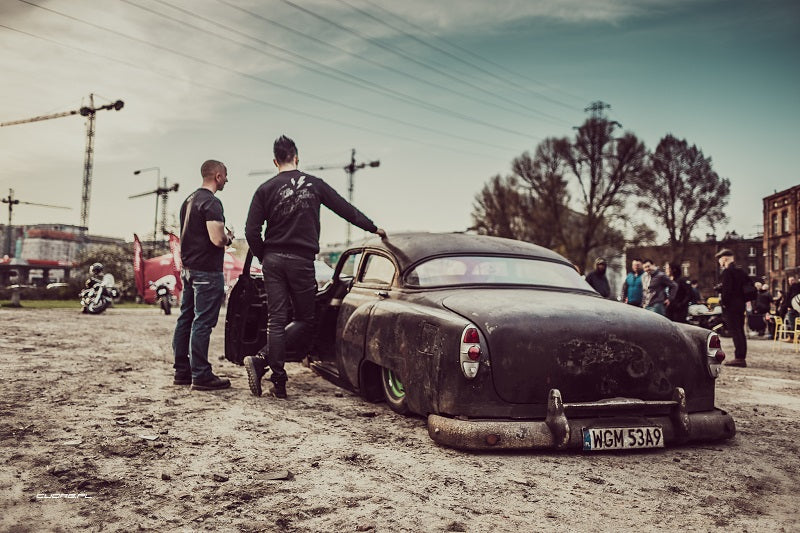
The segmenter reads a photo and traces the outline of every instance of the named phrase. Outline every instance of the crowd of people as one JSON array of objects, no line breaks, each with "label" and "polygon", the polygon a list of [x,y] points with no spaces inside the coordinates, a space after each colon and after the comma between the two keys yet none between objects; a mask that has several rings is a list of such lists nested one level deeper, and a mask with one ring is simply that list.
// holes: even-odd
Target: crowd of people
[{"label": "crowd of people", "polygon": [[[735,358],[725,364],[731,366],[746,367],[747,340],[744,331],[746,318],[748,328],[758,336],[768,336],[774,339],[777,323],[783,322],[782,335],[788,338],[793,337],[800,314],[791,303],[794,299],[800,309],[800,281],[790,276],[786,295],[779,290],[771,294],[767,283],[752,282],[749,276],[735,264],[733,251],[724,248],[715,255],[721,269],[720,282],[715,288],[720,296],[723,324],[733,340],[735,349]],[[618,299],[626,304],[646,309],[664,316],[675,322],[687,322],[690,305],[704,304],[700,294],[697,280],[688,280],[682,276],[680,264],[667,262],[663,271],[651,260],[634,258],[624,280]],[[607,261],[599,257],[595,262],[595,268],[586,274],[585,279],[604,298],[612,298],[610,286],[606,276]],[[748,285],[754,286],[753,293],[748,292]]]}]

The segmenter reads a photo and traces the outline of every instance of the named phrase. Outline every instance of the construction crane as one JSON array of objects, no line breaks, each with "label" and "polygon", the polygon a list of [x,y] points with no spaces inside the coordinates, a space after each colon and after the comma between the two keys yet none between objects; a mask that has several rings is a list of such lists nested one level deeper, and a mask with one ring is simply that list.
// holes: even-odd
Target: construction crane
[{"label": "construction crane", "polygon": [[8,197],[0,199],[1,203],[8,203],[8,219],[6,243],[6,256],[11,257],[12,233],[12,222],[13,206],[18,204],[61,209],[72,209],[68,207],[21,201],[15,198],[13,189],[9,189]]},{"label": "construction crane", "polygon": [[[305,170],[314,171],[342,168],[348,175],[348,200],[352,205],[353,200],[354,182],[354,175],[356,171],[368,167],[375,168],[380,166],[380,160],[356,163],[355,158],[356,149],[352,149],[350,163],[344,166],[338,165],[329,165],[309,167]],[[351,243],[351,225],[347,224],[346,244],[348,247]],[[272,173],[274,171],[266,170],[251,171],[248,175],[260,175]]]},{"label": "construction crane", "polygon": [[0,123],[0,127],[29,123],[79,114],[87,118],[87,132],[82,191],[80,229],[82,243],[85,239],[85,233],[88,228],[88,222],[94,149],[95,125],[95,115],[98,110],[121,110],[125,103],[121,100],[98,107],[94,107],[94,94],[89,94],[89,106],[83,106],[76,110],[46,115],[42,115],[26,119]]},{"label": "construction crane", "polygon": [[130,196],[129,199],[147,196],[152,195],[150,194],[156,195],[156,207],[154,224],[153,243],[154,251],[156,247],[158,223],[158,209],[159,197],[161,200],[161,230],[162,234],[166,234],[167,201],[169,192],[177,192],[179,189],[179,184],[175,183],[170,186],[167,186],[167,177],[163,177],[163,185],[154,190]]}]

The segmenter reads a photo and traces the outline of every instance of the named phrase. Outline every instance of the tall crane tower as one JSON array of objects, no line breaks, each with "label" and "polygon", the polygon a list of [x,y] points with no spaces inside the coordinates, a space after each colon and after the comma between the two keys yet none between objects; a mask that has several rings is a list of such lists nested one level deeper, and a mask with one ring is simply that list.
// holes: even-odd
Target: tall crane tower
[{"label": "tall crane tower", "polygon": [[94,106],[94,94],[89,94],[89,105],[71,111],[33,117],[19,120],[0,123],[0,127],[29,123],[79,114],[87,118],[87,132],[82,191],[80,228],[82,240],[88,227],[88,222],[94,149],[95,125],[95,115],[98,110],[121,110],[125,103],[121,100],[98,107]]}]

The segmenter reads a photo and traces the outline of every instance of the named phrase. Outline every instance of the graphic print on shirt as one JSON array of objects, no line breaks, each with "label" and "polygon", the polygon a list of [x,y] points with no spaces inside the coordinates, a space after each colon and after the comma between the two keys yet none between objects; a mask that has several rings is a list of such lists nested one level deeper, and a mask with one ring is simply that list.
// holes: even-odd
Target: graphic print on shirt
[{"label": "graphic print on shirt", "polygon": [[314,208],[314,195],[311,189],[313,184],[309,181],[306,181],[306,176],[301,175],[299,178],[291,178],[289,182],[281,187],[277,192],[278,202],[274,210],[274,214],[281,217],[287,217],[299,210]]}]

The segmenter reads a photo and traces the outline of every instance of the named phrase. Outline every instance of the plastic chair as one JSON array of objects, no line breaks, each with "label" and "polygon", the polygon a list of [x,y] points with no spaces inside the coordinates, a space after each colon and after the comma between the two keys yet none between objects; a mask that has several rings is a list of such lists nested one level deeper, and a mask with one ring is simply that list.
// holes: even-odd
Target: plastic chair
[{"label": "plastic chair", "polygon": [[[785,326],[784,321],[780,316],[774,316],[772,317],[775,322],[775,330],[773,340],[772,351],[775,351],[776,347],[783,348],[781,343],[783,338],[789,331]],[[796,333],[793,332],[795,341],[798,338]]]},{"label": "plastic chair", "polygon": [[796,317],[795,320],[794,332],[790,332],[793,337],[793,341],[794,351],[796,352],[800,351],[800,317]]}]

